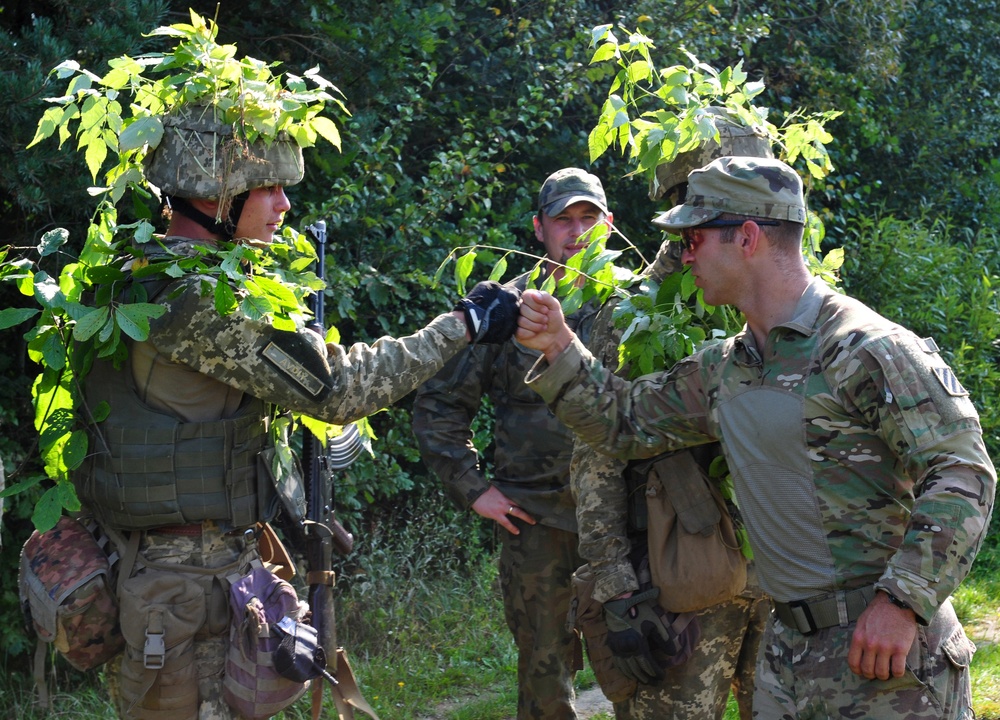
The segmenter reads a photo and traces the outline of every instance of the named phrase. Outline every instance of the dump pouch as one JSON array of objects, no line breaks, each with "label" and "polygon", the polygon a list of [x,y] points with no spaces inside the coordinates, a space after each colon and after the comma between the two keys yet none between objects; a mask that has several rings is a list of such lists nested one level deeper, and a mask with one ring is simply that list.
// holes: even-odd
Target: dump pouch
[{"label": "dump pouch", "polygon": [[590,565],[586,564],[577,569],[572,576],[571,591],[571,601],[567,624],[578,629],[583,636],[586,650],[592,669],[604,695],[613,702],[622,702],[632,697],[637,689],[637,682],[620,671],[614,663],[612,653],[607,644],[608,629],[604,619],[603,604],[594,600],[593,595],[596,579]]},{"label": "dump pouch", "polygon": [[[297,596],[291,585],[259,565],[242,577],[233,577],[230,589],[231,625],[223,688],[225,701],[243,716],[252,720],[270,718],[302,696],[309,685],[308,680],[297,680],[282,676],[275,666],[275,654],[283,640],[291,633],[293,638],[291,647],[286,643],[285,651],[294,652],[295,626],[301,614]],[[295,676],[295,667],[289,668],[286,657],[282,657],[282,669]],[[284,631],[275,626],[282,622],[286,622]],[[301,642],[308,642],[304,633]]]}]

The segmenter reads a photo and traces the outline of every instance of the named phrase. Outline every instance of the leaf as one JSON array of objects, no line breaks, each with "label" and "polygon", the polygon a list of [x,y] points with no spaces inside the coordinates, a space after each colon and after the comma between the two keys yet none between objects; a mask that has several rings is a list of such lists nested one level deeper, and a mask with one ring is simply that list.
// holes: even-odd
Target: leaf
[{"label": "leaf", "polygon": [[216,311],[223,316],[227,316],[236,310],[237,306],[237,302],[235,294],[229,283],[224,280],[219,280],[216,285],[214,292],[214,303]]},{"label": "leaf", "polygon": [[110,311],[107,305],[93,310],[76,322],[73,332],[74,339],[78,341],[86,341],[92,337],[109,321]]},{"label": "leaf", "polygon": [[43,533],[55,527],[63,511],[62,494],[57,485],[46,491],[36,504],[32,516],[33,525],[39,532]]},{"label": "leaf", "polygon": [[465,294],[466,283],[473,269],[477,253],[473,250],[470,251],[456,260],[455,277],[459,293]]},{"label": "leaf", "polygon": [[47,478],[42,474],[30,476],[19,482],[8,486],[0,492],[0,499],[10,497],[18,493],[28,490],[37,485]]},{"label": "leaf", "polygon": [[130,123],[118,136],[118,148],[120,153],[138,149],[148,144],[150,148],[154,148],[159,144],[164,132],[162,121],[157,117],[148,116],[139,118]]},{"label": "leaf", "polygon": [[258,321],[274,310],[267,299],[261,296],[248,296],[239,303],[239,308],[249,320]]},{"label": "leaf", "polygon": [[36,132],[34,137],[26,147],[29,148],[51,136],[59,126],[61,124],[64,112],[62,108],[58,107],[50,107],[45,111],[36,128]]},{"label": "leaf", "polygon": [[55,252],[68,241],[69,233],[65,228],[56,228],[45,233],[42,237],[37,247],[39,254],[43,257],[50,255]]},{"label": "leaf", "polygon": [[63,449],[63,459],[67,470],[73,470],[79,467],[85,459],[88,446],[88,436],[85,430],[74,430]]},{"label": "leaf", "polygon": [[499,259],[492,270],[488,279],[492,281],[499,281],[506,272],[508,264],[506,255],[505,255]]},{"label": "leaf", "polygon": [[316,132],[339,150],[341,149],[341,139],[339,131],[335,123],[327,117],[322,116],[318,116],[312,119],[312,125]]},{"label": "leaf", "polygon": [[128,303],[117,305],[115,309],[116,321],[123,332],[135,341],[143,341],[149,338],[149,320],[163,315],[166,309],[163,305],[151,303]]},{"label": "leaf", "polygon": [[17,325],[37,315],[40,311],[35,308],[6,308],[0,311],[0,331]]}]

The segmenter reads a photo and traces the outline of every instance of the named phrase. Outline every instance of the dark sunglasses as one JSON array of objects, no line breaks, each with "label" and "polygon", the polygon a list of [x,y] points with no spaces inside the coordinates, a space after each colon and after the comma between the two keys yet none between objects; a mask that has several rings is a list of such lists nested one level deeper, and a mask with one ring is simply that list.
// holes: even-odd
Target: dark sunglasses
[{"label": "dark sunglasses", "polygon": [[681,246],[684,250],[691,251],[693,246],[690,236],[684,234],[688,231],[717,228],[741,226],[746,222],[750,221],[760,226],[778,226],[782,223],[776,220],[759,220],[751,218],[747,218],[740,220],[727,220],[723,219],[711,220],[699,225],[687,228],[681,231]]}]

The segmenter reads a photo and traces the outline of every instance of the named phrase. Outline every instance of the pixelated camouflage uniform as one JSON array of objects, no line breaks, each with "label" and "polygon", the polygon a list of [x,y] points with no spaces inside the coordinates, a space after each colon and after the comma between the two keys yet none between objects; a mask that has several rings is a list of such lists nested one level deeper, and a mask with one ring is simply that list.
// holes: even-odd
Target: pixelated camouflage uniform
[{"label": "pixelated camouflage uniform", "polygon": [[[854,622],[806,636],[771,619],[758,666],[754,707],[758,717],[887,717],[857,708],[855,695],[906,717],[967,717],[971,713],[968,665],[973,648],[951,611],[949,596],[967,574],[983,538],[992,509],[996,479],[973,404],[933,345],[815,279],[807,288],[790,319],[771,329],[765,348],[758,348],[749,330],[704,349],[671,368],[627,383],[602,368],[576,339],[549,367],[542,359],[528,381],[584,441],[617,458],[642,457],[719,440],[734,478],[737,500],[746,522],[762,588],[777,602],[789,603],[867,587],[881,588],[908,603],[921,623],[906,678],[882,682],[853,677],[843,661],[820,660],[825,648],[833,658],[845,658]],[[914,694],[924,702],[922,712],[912,711]]]},{"label": "pixelated camouflage uniform", "polygon": [[[501,529],[502,546],[500,568],[506,620],[518,648],[518,720],[574,718],[572,676],[582,658],[578,638],[565,627],[570,598],[570,576],[582,564],[577,549],[576,518],[568,480],[573,434],[559,423],[538,396],[524,385],[525,374],[540,354],[512,340],[502,345],[473,347],[452,359],[439,374],[421,387],[414,402],[413,425],[424,460],[440,479],[455,504],[467,510],[491,484],[538,521],[536,526],[511,518],[521,531],[518,536]],[[488,481],[472,442],[471,424],[485,395],[491,399],[494,411],[495,469]],[[566,320],[587,338],[596,308],[590,303]],[[527,279],[524,275],[514,283],[523,290]]]},{"label": "pixelated camouflage uniform", "polygon": [[[744,720],[750,719],[757,648],[770,610],[769,602],[758,585],[752,562],[748,570],[748,586],[738,597],[697,613],[702,635],[692,655],[685,663],[666,669],[664,681],[654,684],[638,684],[633,697],[615,704],[615,714],[618,719],[673,718],[722,718],[732,686]],[[597,453],[583,442],[575,445],[571,470],[572,485],[576,501],[581,554],[594,570],[596,584],[594,598],[601,602],[640,588],[632,560],[635,551],[627,529],[628,504],[623,476],[628,462]],[[618,348],[623,330],[614,327],[612,315],[618,301],[612,297],[598,312],[588,346],[607,368],[618,366]],[[656,282],[681,269],[678,244],[665,241],[653,262],[644,274]],[[623,366],[617,373],[626,377],[629,369]]]},{"label": "pixelated camouflage uniform", "polygon": [[[393,403],[435,373],[447,359],[467,345],[465,322],[449,313],[438,317],[423,329],[405,338],[382,338],[370,346],[360,342],[348,348],[332,343],[326,345],[316,333],[303,329],[294,332],[277,330],[264,321],[251,319],[238,310],[224,317],[215,309],[212,288],[217,280],[212,277],[190,276],[167,283],[152,300],[167,307],[164,316],[151,320],[149,341],[130,343],[128,365],[116,374],[118,381],[128,386],[153,414],[170,416],[186,424],[231,417],[254,398],[333,423],[346,424]],[[185,535],[170,528],[144,530],[140,550],[144,559],[200,567],[218,568],[233,563],[243,548],[240,530],[208,520],[199,529],[183,528]],[[237,715],[222,701],[222,668],[229,629],[224,625],[199,634],[195,643],[199,679],[199,720],[226,720]],[[183,238],[166,238],[167,247],[179,253],[194,253],[197,243]],[[92,402],[99,400],[105,390],[90,382],[86,393]],[[88,503],[88,478],[76,479],[84,503]],[[118,684],[113,670],[109,674],[113,694]]]}]

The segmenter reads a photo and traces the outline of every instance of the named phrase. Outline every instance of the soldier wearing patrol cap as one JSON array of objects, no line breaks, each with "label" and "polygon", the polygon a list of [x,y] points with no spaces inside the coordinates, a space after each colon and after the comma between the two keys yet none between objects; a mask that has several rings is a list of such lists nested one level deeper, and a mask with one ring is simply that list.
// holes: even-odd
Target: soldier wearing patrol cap
[{"label": "soldier wearing patrol cap", "polygon": [[[514,332],[518,295],[496,284],[479,284],[452,312],[443,314],[411,336],[346,347],[328,342],[309,329],[281,330],[238,309],[224,316],[214,307],[214,276],[192,274],[177,278],[163,274],[143,277],[150,302],[161,304],[167,311],[151,322],[148,341],[129,341],[127,359],[122,367],[99,359],[85,379],[85,393],[91,408],[107,401],[110,412],[95,426],[94,453],[73,477],[81,499],[106,530],[136,552],[125,565],[121,584],[129,597],[130,582],[145,573],[174,573],[177,588],[193,581],[205,590],[201,612],[183,608],[196,635],[171,641],[168,621],[165,659],[127,653],[108,668],[112,691],[121,717],[222,720],[238,716],[226,703],[223,690],[230,620],[225,589],[231,573],[245,571],[258,557],[254,535],[273,516],[272,435],[268,428],[274,409],[296,411],[334,424],[346,424],[390,405],[422,383],[472,340],[478,343],[503,342]],[[146,159],[147,180],[160,189],[172,211],[162,250],[146,256],[150,261],[191,256],[224,240],[242,243],[269,243],[291,207],[283,189],[303,179],[302,154],[297,144],[278,138],[269,144],[241,139],[236,127],[217,121],[212,105],[199,105],[176,111],[164,118],[164,137]],[[148,611],[147,597],[122,606],[122,628],[152,633],[147,616],[133,617],[133,606]]]},{"label": "soldier wearing patrol cap", "polygon": [[973,403],[933,344],[810,276],[800,249],[806,212],[800,177],[784,162],[764,158],[723,157],[690,174],[685,201],[659,216],[654,222],[682,236],[682,256],[710,304],[733,304],[747,319],[742,333],[708,346],[665,371],[627,382],[604,370],[562,322],[558,302],[542,292],[525,292],[517,339],[544,354],[527,380],[581,439],[602,452],[624,459],[720,441],[753,548],[761,585],[775,601],[759,654],[753,712],[759,718],[972,718],[969,664],[974,648],[957,619],[949,597],[969,571],[992,514],[996,478]]},{"label": "soldier wearing patrol cap", "polygon": [[[569,484],[569,467],[573,442],[572,433],[555,420],[537,395],[524,386],[523,376],[538,355],[513,342],[465,350],[419,390],[413,408],[414,429],[425,462],[439,476],[455,503],[497,523],[502,544],[500,571],[506,620],[518,648],[518,718],[574,719],[572,678],[582,657],[578,639],[564,626],[570,602],[570,577],[581,562],[577,550],[576,520]],[[533,219],[535,235],[550,261],[561,263],[587,246],[583,234],[599,223],[612,221],[602,183],[596,176],[578,168],[565,168],[552,173],[539,188],[537,215]],[[474,449],[470,427],[484,397],[491,398],[495,414],[495,450],[493,475],[488,477]],[[567,319],[582,337],[587,337],[596,307],[590,302]],[[529,276],[524,275],[512,281],[513,286],[523,290]],[[550,263],[545,272],[561,274],[563,269]]]},{"label": "soldier wearing patrol cap", "polygon": [[[605,683],[619,720],[640,720],[646,718],[684,717],[693,720],[721,720],[732,688],[742,719],[750,719],[757,649],[771,605],[757,582],[755,566],[750,562],[746,588],[735,597],[697,610],[700,637],[686,661],[661,667],[651,655],[650,672],[638,671],[632,663],[619,661],[625,676]],[[635,593],[653,586],[651,573],[641,565],[648,553],[646,529],[634,515],[644,498],[643,487],[651,474],[691,475],[684,487],[700,487],[700,477],[720,451],[717,442],[687,453],[690,461],[675,454],[655,464],[622,461],[599,453],[584,443],[575,445],[571,477],[576,498],[581,552],[595,578],[594,599],[605,604],[605,612],[612,611]],[[732,122],[724,109],[711,107],[706,110],[714,116],[719,136],[658,166],[648,189],[651,200],[684,201],[689,173],[724,155],[773,157],[765,130]],[[596,316],[588,349],[608,367],[618,367],[618,348],[624,329],[614,326],[614,312],[619,300],[611,297]],[[659,283],[669,274],[682,270],[679,244],[666,240],[644,275]],[[648,476],[627,486],[626,479],[638,472],[641,467]],[[662,492],[669,498],[674,491],[670,483],[664,483]],[[679,506],[691,499],[668,499],[670,505]],[[629,368],[615,370],[625,377]]]}]

